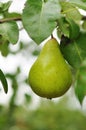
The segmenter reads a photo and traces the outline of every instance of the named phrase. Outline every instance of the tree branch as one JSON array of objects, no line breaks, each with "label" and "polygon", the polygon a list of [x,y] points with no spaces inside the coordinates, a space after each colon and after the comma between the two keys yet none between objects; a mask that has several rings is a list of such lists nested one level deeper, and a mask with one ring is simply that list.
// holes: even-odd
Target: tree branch
[{"label": "tree branch", "polygon": [[13,18],[8,18],[0,19],[0,23],[2,23],[12,21],[21,21],[22,20],[21,17],[15,17]]},{"label": "tree branch", "polygon": [[86,20],[86,16],[84,16],[83,15],[82,20]]}]

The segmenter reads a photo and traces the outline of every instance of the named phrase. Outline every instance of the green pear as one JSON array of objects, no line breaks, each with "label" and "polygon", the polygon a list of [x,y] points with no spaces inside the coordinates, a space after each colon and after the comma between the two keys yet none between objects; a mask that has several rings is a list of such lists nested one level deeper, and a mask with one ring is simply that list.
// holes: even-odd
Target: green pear
[{"label": "green pear", "polygon": [[38,58],[32,66],[29,73],[28,80],[31,87],[34,92],[38,95],[42,97],[45,97],[50,99],[53,98],[61,96],[70,88],[72,81],[72,75],[68,64],[67,64],[60,51],[58,42],[57,41],[55,38],[51,38],[51,39],[47,41],[42,50]]}]

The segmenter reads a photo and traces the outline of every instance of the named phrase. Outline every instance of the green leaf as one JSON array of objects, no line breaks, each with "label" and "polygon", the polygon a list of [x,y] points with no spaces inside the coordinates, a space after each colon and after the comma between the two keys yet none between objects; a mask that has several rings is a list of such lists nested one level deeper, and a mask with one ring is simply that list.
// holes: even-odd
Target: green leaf
[{"label": "green leaf", "polygon": [[6,39],[12,43],[15,44],[18,40],[19,36],[19,32],[18,27],[15,21],[12,21],[10,22],[1,23],[0,26],[0,33],[4,38],[5,36],[5,40]]},{"label": "green leaf", "polygon": [[86,94],[86,59],[82,64],[77,73],[77,75],[75,85],[75,93],[77,97],[79,100],[79,101],[81,105]]},{"label": "green leaf", "polygon": [[9,92],[8,91],[8,84],[3,72],[2,71],[0,68],[0,80],[3,86],[5,93]]},{"label": "green leaf", "polygon": [[22,15],[23,23],[23,24],[26,30],[32,39],[38,44],[40,44],[40,42],[41,42],[49,36],[50,36],[53,30],[55,29],[56,25],[57,25],[56,20],[60,18],[61,14],[60,15],[61,8],[58,0],[49,0],[45,1],[41,0],[35,1],[37,0],[28,0],[25,7],[23,11],[23,17]]},{"label": "green leaf", "polygon": [[9,1],[5,3],[3,3],[3,11],[8,11],[9,8],[12,2],[13,1]]},{"label": "green leaf", "polygon": [[63,35],[71,39],[74,39],[78,37],[80,31],[79,27],[72,19],[63,17],[62,18],[58,20],[58,27],[59,25],[58,30],[58,32],[60,28],[62,34]]},{"label": "green leaf", "polygon": [[0,37],[0,49],[1,53],[3,56],[7,56],[9,52],[9,41],[5,39],[5,36],[4,38],[1,34]]},{"label": "green leaf", "polygon": [[72,67],[76,68],[76,69],[80,67],[81,64],[86,57],[86,32],[84,33],[85,32],[80,32],[80,33],[77,39],[71,41],[71,40],[66,37],[63,36],[61,40],[60,48],[62,52],[64,57],[69,63]]},{"label": "green leaf", "polygon": [[79,26],[71,19],[69,18],[67,18],[67,20],[69,24],[69,37],[70,39],[74,39],[78,37],[80,30]]},{"label": "green leaf", "polygon": [[86,10],[86,1],[84,0],[85,1],[79,0],[69,0],[69,2],[77,6],[82,9]]},{"label": "green leaf", "polygon": [[32,53],[33,56],[38,56],[40,52],[40,50],[34,50]]},{"label": "green leaf", "polygon": [[0,2],[0,13],[2,13],[7,12],[12,2],[13,1],[9,1],[4,3]]},{"label": "green leaf", "polygon": [[[69,37],[69,25],[66,19],[64,18],[66,17],[63,17],[59,19],[58,22],[58,30],[57,31],[60,31],[61,34],[59,35],[63,35]],[[58,32],[58,33],[59,33],[60,32]]]},{"label": "green leaf", "polygon": [[31,99],[32,99],[30,95],[26,94],[25,93],[25,98],[27,103],[30,103]]},{"label": "green leaf", "polygon": [[68,2],[61,2],[62,10],[62,14],[66,15],[66,18],[72,19],[76,22],[79,22],[81,20],[82,16],[76,7],[75,4],[72,4]]}]

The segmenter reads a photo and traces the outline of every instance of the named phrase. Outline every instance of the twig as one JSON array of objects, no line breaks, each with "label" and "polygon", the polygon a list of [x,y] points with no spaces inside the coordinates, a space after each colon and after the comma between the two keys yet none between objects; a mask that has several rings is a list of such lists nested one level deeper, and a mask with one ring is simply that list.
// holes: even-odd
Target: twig
[{"label": "twig", "polygon": [[84,16],[83,15],[82,20],[86,20],[86,16]]},{"label": "twig", "polygon": [[13,21],[21,21],[22,20],[21,17],[15,17],[13,18],[8,18],[0,19],[0,23],[8,22]]}]

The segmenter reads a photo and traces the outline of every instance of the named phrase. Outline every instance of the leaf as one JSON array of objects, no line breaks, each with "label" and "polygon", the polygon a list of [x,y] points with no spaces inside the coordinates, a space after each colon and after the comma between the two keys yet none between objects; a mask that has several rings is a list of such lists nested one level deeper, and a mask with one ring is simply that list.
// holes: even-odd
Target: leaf
[{"label": "leaf", "polygon": [[5,3],[3,3],[3,11],[8,11],[9,8],[12,2],[13,1],[9,1]]},{"label": "leaf", "polygon": [[12,2],[13,1],[9,1],[4,3],[2,2],[0,2],[0,13],[4,13],[4,12],[8,11],[9,8]]},{"label": "leaf", "polygon": [[49,0],[45,1],[41,0],[35,1],[37,0],[28,0],[25,7],[23,11],[22,20],[23,18],[23,24],[26,30],[32,39],[38,44],[44,40],[49,36],[50,36],[52,32],[55,28],[57,24],[56,21],[56,20],[60,18],[61,14],[60,15],[61,8],[58,0]]},{"label": "leaf", "polygon": [[80,67],[81,63],[82,63],[86,56],[86,32],[84,33],[85,32],[80,32],[80,33],[77,39],[71,41],[71,40],[66,37],[63,36],[61,40],[61,42],[60,46],[61,52],[62,52],[64,57],[72,67],[76,68],[76,69]]},{"label": "leaf", "polygon": [[80,30],[79,26],[71,19],[70,18],[66,18],[69,24],[69,37],[70,39],[74,39],[78,37]]},{"label": "leaf", "polygon": [[86,1],[85,0],[81,1],[83,0],[70,0],[69,2],[76,5],[77,6],[82,9],[86,10]]},{"label": "leaf", "polygon": [[58,20],[58,26],[59,24],[58,31],[60,28],[62,35],[63,35],[71,39],[74,39],[78,37],[80,31],[79,27],[72,19],[63,17],[62,18]]},{"label": "leaf", "polygon": [[9,41],[5,39],[5,36],[4,38],[1,34],[0,37],[0,49],[1,53],[3,56],[7,56],[9,52]]},{"label": "leaf", "polygon": [[61,2],[62,10],[62,14],[65,14],[66,16],[66,18],[71,19],[73,19],[76,23],[80,22],[80,21],[82,17],[82,16],[79,11],[76,7],[75,4],[72,4],[68,2]]},{"label": "leaf", "polygon": [[25,93],[25,98],[27,103],[30,103],[31,99],[32,99],[30,95],[26,94]]},{"label": "leaf", "polygon": [[0,50],[2,55],[6,57],[8,55],[9,51],[9,42],[8,41],[4,41],[6,42],[1,45],[0,46]]},{"label": "leaf", "polygon": [[3,86],[5,93],[9,92],[8,91],[8,84],[3,72],[2,71],[0,68],[0,80]]},{"label": "leaf", "polygon": [[4,36],[6,40],[7,39],[9,41],[14,44],[18,41],[19,33],[18,27],[15,21],[12,21],[10,22],[1,23],[0,26],[0,34]]},{"label": "leaf", "polygon": [[32,53],[33,56],[38,56],[40,52],[40,50],[34,50]]},{"label": "leaf", "polygon": [[75,84],[75,93],[77,97],[79,100],[79,101],[81,105],[86,94],[86,59],[82,64],[78,71]]},{"label": "leaf", "polygon": [[68,29],[69,25],[66,19],[64,18],[66,17],[63,17],[59,19],[58,22],[58,30],[56,30],[61,32],[61,36],[62,35],[69,37],[69,27]]}]

